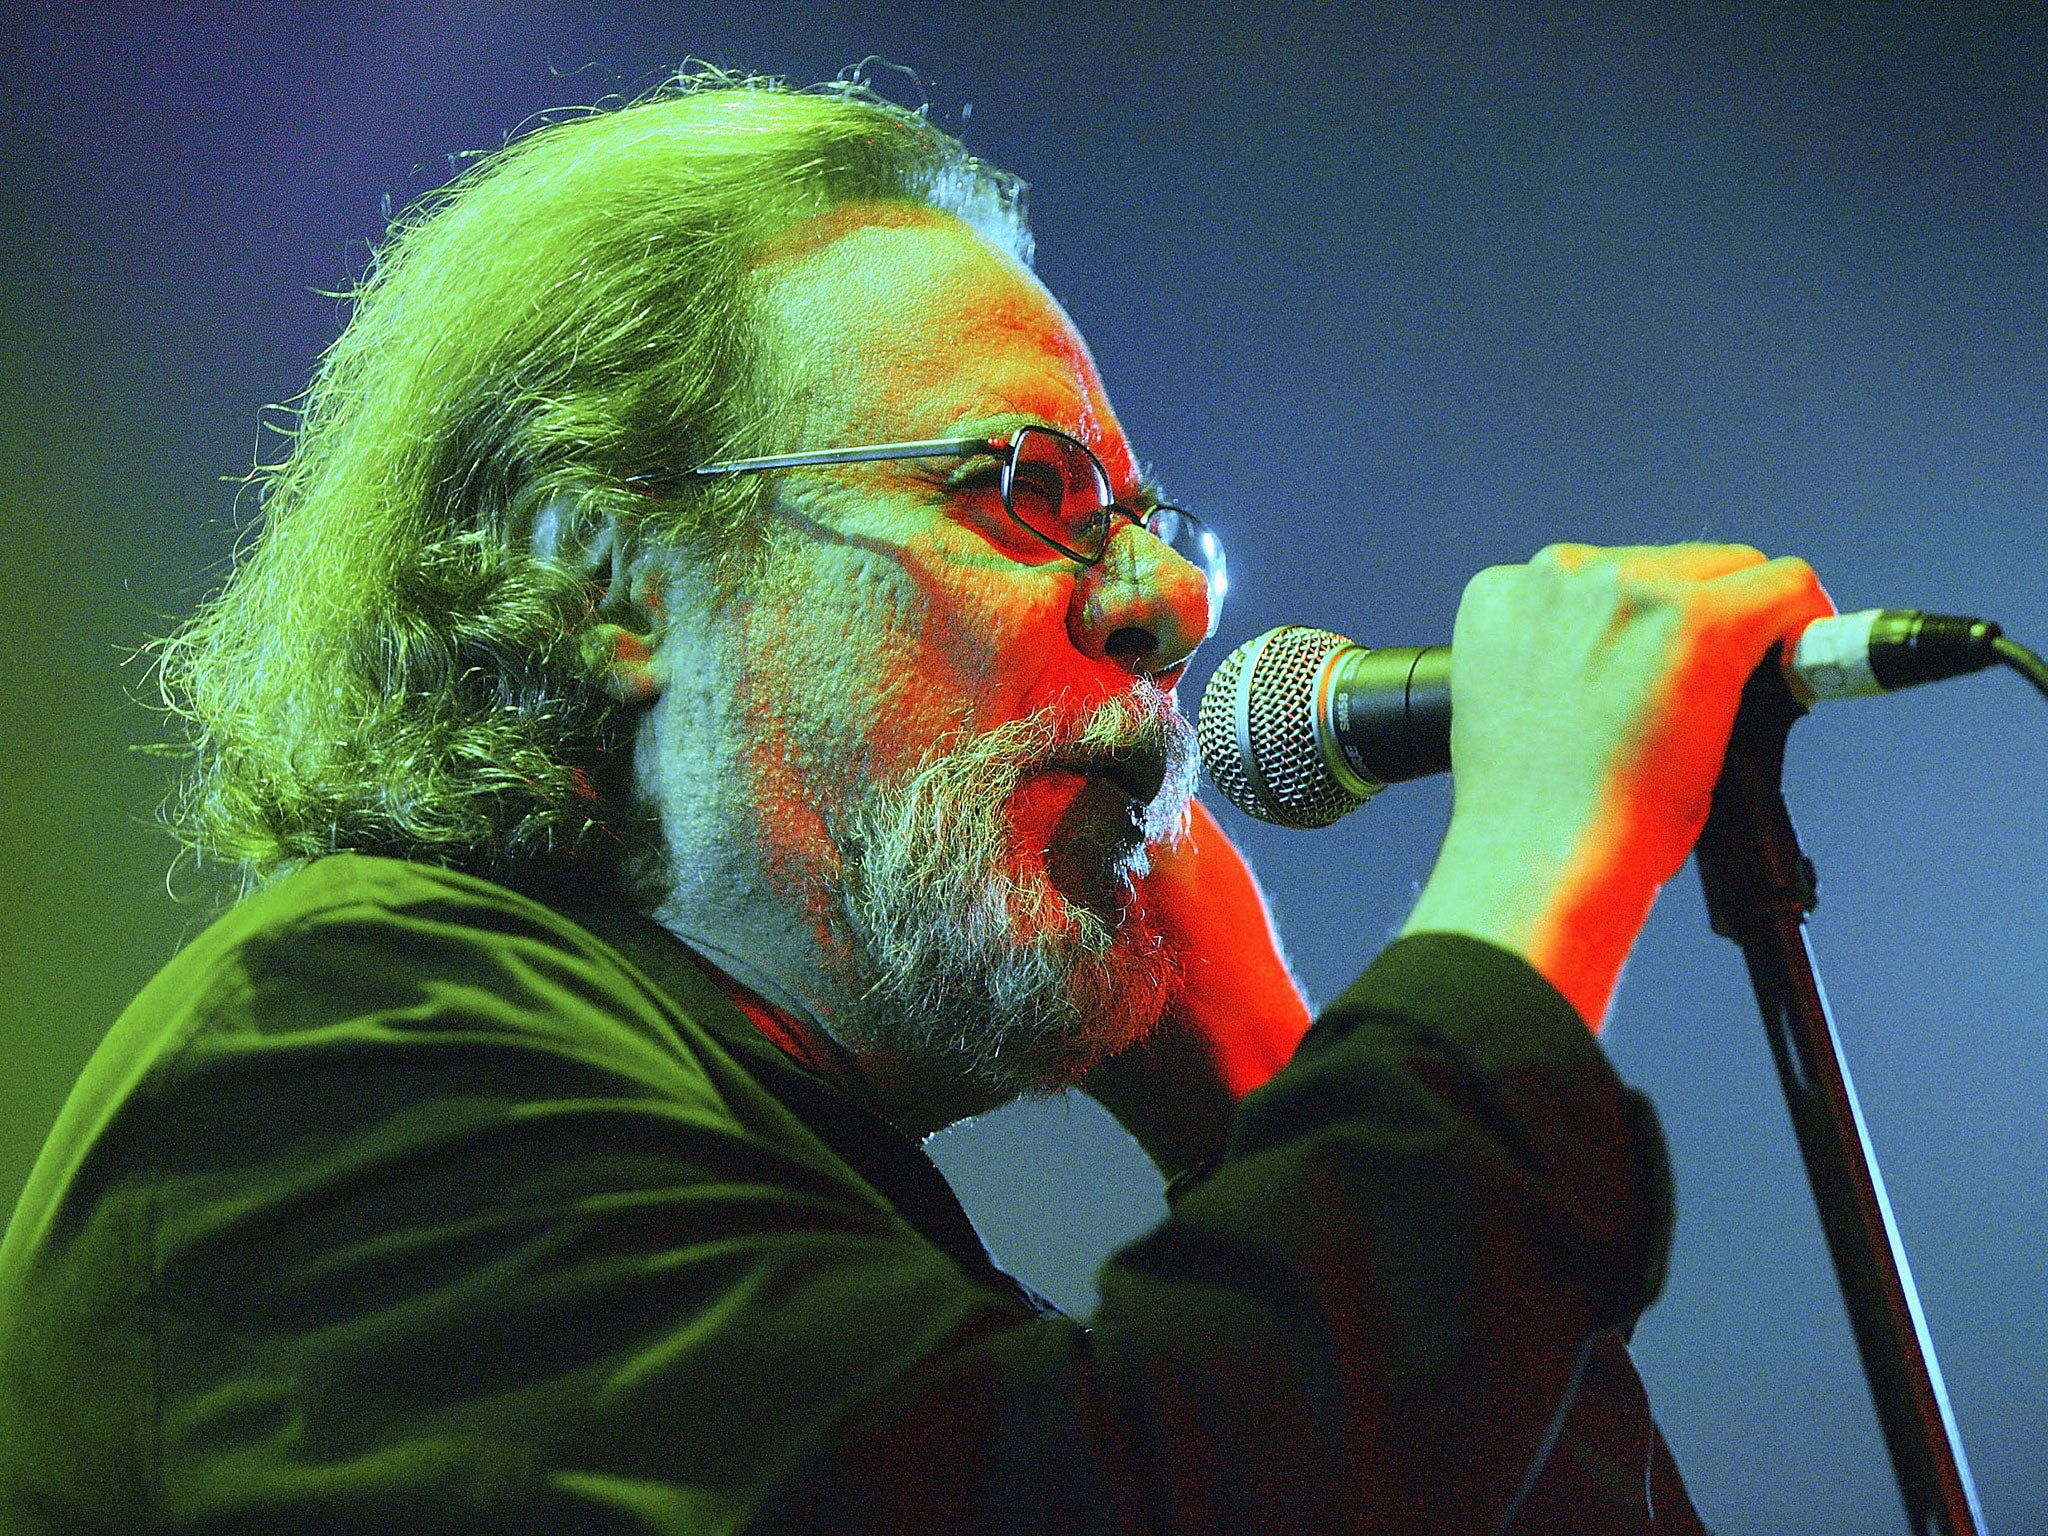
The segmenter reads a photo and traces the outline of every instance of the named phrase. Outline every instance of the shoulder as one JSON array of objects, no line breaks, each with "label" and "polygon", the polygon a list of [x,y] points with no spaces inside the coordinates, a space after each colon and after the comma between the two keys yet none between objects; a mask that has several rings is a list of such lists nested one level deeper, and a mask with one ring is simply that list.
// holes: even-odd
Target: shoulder
[{"label": "shoulder", "polygon": [[396,938],[413,933],[466,934],[476,944],[487,945],[496,937],[544,942],[572,950],[590,950],[596,942],[581,926],[534,899],[481,878],[435,865],[356,854],[338,854],[312,863],[243,899],[190,946],[198,955],[229,950],[252,956],[322,931],[387,931]]},{"label": "shoulder", "polygon": [[300,1076],[492,1060],[502,1072],[545,1058],[599,1072],[619,1084],[660,1085],[668,1093],[704,1087],[704,996],[676,998],[578,922],[522,894],[455,870],[361,855],[338,855],[312,864],[247,898],[213,924],[159,973],[116,1024],[95,1065],[122,1064],[125,1078],[141,1071],[166,1088],[227,1069],[244,1082],[260,1061]]}]

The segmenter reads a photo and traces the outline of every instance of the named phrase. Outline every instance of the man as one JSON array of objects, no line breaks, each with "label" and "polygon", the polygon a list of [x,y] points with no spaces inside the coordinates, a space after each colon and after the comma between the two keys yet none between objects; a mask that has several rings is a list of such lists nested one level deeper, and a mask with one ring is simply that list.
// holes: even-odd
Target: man
[{"label": "man", "polygon": [[[1029,271],[1018,187],[912,116],[864,99],[712,82],[545,130],[486,162],[386,246],[318,380],[234,578],[163,655],[168,694],[194,727],[183,824],[205,858],[240,860],[255,891],[167,968],[116,1025],[63,1113],[0,1250],[0,1506],[11,1530],[52,1531],[1697,1530],[1620,1342],[1658,1287],[1670,1212],[1654,1117],[1615,1081],[1591,1038],[1635,931],[1697,834],[1744,676],[1827,603],[1807,569],[1738,548],[1549,552],[1474,580],[1457,620],[1456,815],[1408,931],[1310,1031],[1249,871],[1199,804],[1174,686],[1212,618],[1201,543],[1143,480],[1079,335]],[[1171,1219],[1108,1265],[1091,1329],[1057,1316],[993,1268],[915,1139],[1020,1092],[1076,1085],[1100,1097],[1170,1178]]]}]

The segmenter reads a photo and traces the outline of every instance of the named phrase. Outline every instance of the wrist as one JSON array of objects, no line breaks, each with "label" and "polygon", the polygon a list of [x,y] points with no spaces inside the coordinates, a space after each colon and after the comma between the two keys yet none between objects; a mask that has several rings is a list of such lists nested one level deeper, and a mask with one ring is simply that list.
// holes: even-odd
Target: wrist
[{"label": "wrist", "polygon": [[1151,869],[1139,887],[1146,917],[1180,970],[1177,992],[1156,1029],[1136,1046],[1099,1065],[1081,1086],[1125,1126],[1169,1181],[1205,1169],[1220,1158],[1236,1104],[1284,1067],[1310,1024],[1307,1004],[1286,963],[1272,920],[1249,868],[1205,807],[1195,801],[1185,837],[1154,848]]},{"label": "wrist", "polygon": [[1451,932],[1479,939],[1522,957],[1570,1002],[1595,1034],[1601,1029],[1621,969],[1654,902],[1661,883],[1634,851],[1637,845],[1624,826],[1602,822],[1564,835],[1553,821],[1522,830],[1482,816],[1454,817],[1437,864],[1402,933]]}]

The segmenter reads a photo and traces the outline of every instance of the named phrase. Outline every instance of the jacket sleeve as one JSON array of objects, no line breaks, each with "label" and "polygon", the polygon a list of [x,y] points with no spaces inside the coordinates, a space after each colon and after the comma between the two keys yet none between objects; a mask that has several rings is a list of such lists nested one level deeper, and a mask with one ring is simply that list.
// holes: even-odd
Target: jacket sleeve
[{"label": "jacket sleeve", "polygon": [[1621,1342],[1660,1285],[1671,1219],[1668,1167],[1648,1103],[1622,1087],[1577,1014],[1519,959],[1470,939],[1432,934],[1399,941],[1317,1023],[1292,1064],[1239,1109],[1225,1163],[1152,1233],[1118,1254],[1101,1275],[1102,1304],[1088,1338],[1041,1327],[960,1343],[843,1427],[781,1509],[795,1529],[1492,1532],[1517,1508],[1516,1529],[1580,1533],[1699,1529]]}]

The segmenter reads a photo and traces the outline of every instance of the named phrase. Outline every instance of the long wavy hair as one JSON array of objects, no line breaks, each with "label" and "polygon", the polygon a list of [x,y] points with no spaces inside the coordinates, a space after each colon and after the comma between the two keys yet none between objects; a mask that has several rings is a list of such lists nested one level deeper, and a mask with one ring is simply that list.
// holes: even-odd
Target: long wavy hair
[{"label": "long wavy hair", "polygon": [[261,516],[223,587],[156,648],[162,697],[185,731],[183,772],[163,817],[198,862],[235,871],[245,890],[337,849],[433,861],[525,885],[610,886],[651,841],[629,790],[635,712],[611,702],[583,663],[578,635],[602,595],[589,572],[534,554],[533,525],[542,508],[592,519],[623,516],[727,569],[749,540],[758,476],[687,490],[675,476],[693,464],[760,448],[777,417],[756,353],[746,274],[760,245],[795,222],[856,200],[911,200],[958,216],[1028,262],[1022,182],[979,161],[924,118],[845,82],[798,92],[772,80],[707,71],[683,76],[647,100],[554,122],[481,159],[394,224],[351,293],[351,316],[299,405],[285,458],[256,472]]}]

